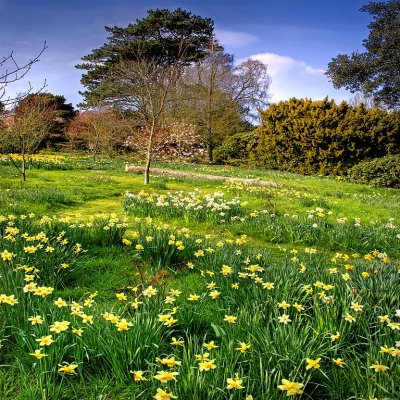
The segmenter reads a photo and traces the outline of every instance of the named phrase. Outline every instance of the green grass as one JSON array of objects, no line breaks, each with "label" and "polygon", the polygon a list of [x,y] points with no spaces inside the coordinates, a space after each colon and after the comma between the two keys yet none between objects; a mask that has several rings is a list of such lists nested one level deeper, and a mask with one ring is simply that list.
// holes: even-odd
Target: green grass
[{"label": "green grass", "polygon": [[[257,177],[276,183],[274,187],[241,186],[214,180],[153,177],[149,186],[143,186],[142,176],[124,172],[121,160],[95,164],[77,157],[62,163],[41,160],[28,173],[28,181],[21,184],[11,167],[0,163],[0,217],[0,253],[6,250],[16,255],[9,260],[0,258],[0,294],[17,297],[19,304],[0,303],[1,345],[0,366],[0,398],[5,400],[128,399],[152,399],[158,388],[167,388],[182,400],[237,400],[252,394],[254,399],[276,400],[287,397],[277,387],[285,379],[302,383],[304,393],[292,398],[333,400],[398,399],[400,358],[380,352],[381,346],[393,347],[400,338],[397,329],[379,321],[379,316],[387,315],[393,322],[400,321],[394,314],[400,303],[399,287],[400,233],[400,194],[398,190],[378,189],[322,177],[305,177],[294,174],[216,166],[160,164],[159,167],[236,177]],[[224,192],[227,199],[238,198],[249,203],[226,213],[231,216],[239,215],[243,220],[221,222],[214,214],[200,210],[195,214],[186,209],[161,208],[153,204],[131,203],[127,215],[123,208],[125,192],[137,193],[142,190],[157,195],[174,196],[175,191],[192,192],[197,187],[204,194]],[[65,320],[72,323],[67,332],[52,333],[55,343],[41,348],[48,356],[38,361],[31,355],[38,347],[37,338],[49,334],[52,323]],[[169,370],[156,360],[173,356],[183,364],[173,369],[179,372],[177,380],[163,384],[152,378],[159,370]],[[58,308],[52,302],[58,298],[81,304],[92,300],[93,306],[83,305],[84,315],[93,317],[93,326],[79,315],[72,316],[70,308]],[[41,297],[22,290],[26,274],[33,274],[38,285],[54,286],[54,292]],[[208,352],[218,368],[201,372],[195,356],[208,351],[202,345],[213,340],[219,347]],[[118,331],[116,324],[103,318],[104,313],[111,313],[132,323],[128,330]],[[62,362],[77,363],[77,375],[64,375],[56,372]],[[244,389],[227,389],[227,381],[238,373]],[[130,370],[144,370],[148,381],[134,382]],[[277,307],[283,301],[304,306],[303,312]],[[319,369],[306,369],[306,358],[321,359]],[[44,324],[32,326],[27,320],[32,315],[43,315]],[[378,362],[390,367],[388,371],[376,374],[370,367]],[[161,314],[178,319],[168,327],[158,320]],[[165,303],[172,289],[183,293],[171,303]],[[172,337],[186,341],[184,348],[170,345]],[[149,286],[158,289],[158,293],[149,299],[144,293]],[[243,353],[237,350],[241,342],[251,344],[250,349]],[[346,363],[343,370],[331,361],[342,357]],[[9,214],[24,215],[35,213],[36,217],[12,219]],[[238,317],[235,325],[224,321],[226,315]],[[292,321],[286,325],[278,321],[286,313]],[[71,327],[83,329],[82,337],[72,334]],[[357,318],[353,324],[343,318],[349,313]],[[35,253],[26,253],[25,246],[37,246]],[[38,268],[40,272],[23,272],[29,266]],[[364,307],[359,313],[353,309],[354,302]],[[330,337],[338,331],[341,339],[333,342]],[[263,288],[265,282],[274,283],[274,289]],[[200,296],[196,302],[187,300],[193,294]],[[126,295],[126,300],[118,301],[115,294]],[[361,219],[361,226],[354,226],[356,217]],[[132,242],[122,246],[122,237]],[[78,242],[85,251],[76,251]],[[215,300],[209,295],[217,290]],[[336,220],[347,217],[344,224]],[[46,214],[52,219],[40,219]],[[69,268],[59,267],[68,262]]]}]

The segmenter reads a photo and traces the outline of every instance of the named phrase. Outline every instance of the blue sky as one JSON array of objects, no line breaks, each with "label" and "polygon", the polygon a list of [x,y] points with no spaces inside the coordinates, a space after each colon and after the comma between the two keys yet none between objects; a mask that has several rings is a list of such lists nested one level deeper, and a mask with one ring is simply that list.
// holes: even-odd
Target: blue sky
[{"label": "blue sky", "polygon": [[323,74],[330,60],[337,55],[363,49],[362,42],[368,35],[369,14],[359,12],[360,7],[368,2],[363,0],[197,0],[169,1],[107,0],[0,0],[0,59],[13,50],[16,59],[21,62],[33,57],[47,40],[48,48],[32,69],[26,79],[10,86],[9,95],[26,90],[29,81],[34,88],[41,87],[45,78],[47,83],[46,91],[64,95],[68,101],[76,105],[81,99],[78,92],[83,89],[80,84],[81,72],[75,68],[82,57],[107,41],[104,26],[124,26],[146,16],[146,10],[157,8],[175,9],[179,7],[204,17],[214,19],[217,36],[227,52],[232,53],[237,61],[251,57],[267,63],[272,80],[270,92],[273,103],[293,97],[310,97],[315,100],[328,96],[338,101],[350,99],[352,94],[343,90],[335,90]]}]

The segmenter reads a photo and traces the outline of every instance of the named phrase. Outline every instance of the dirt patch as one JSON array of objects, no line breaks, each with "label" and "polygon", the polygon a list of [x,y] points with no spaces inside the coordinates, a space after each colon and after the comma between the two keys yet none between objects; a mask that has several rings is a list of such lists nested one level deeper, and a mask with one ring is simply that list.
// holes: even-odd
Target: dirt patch
[{"label": "dirt patch", "polygon": [[[261,178],[239,178],[207,174],[194,173],[181,171],[169,170],[155,168],[151,168],[151,173],[155,175],[171,177],[179,177],[197,179],[201,179],[223,181],[243,182],[244,183],[262,186],[279,186],[274,182],[262,180]],[[139,166],[126,165],[125,170],[126,172],[143,173],[145,167]]]}]

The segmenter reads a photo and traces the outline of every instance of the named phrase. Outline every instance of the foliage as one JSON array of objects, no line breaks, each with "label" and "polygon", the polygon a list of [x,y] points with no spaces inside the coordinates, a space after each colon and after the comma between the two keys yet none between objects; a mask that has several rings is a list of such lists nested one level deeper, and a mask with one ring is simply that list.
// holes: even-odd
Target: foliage
[{"label": "foliage", "polygon": [[182,75],[184,66],[203,57],[205,48],[212,34],[213,24],[211,20],[195,16],[188,12],[178,9],[172,12],[165,10],[150,10],[147,17],[125,28],[105,28],[113,34],[108,38],[109,42],[82,59],[88,62],[77,67],[88,71],[81,81],[88,89],[84,94],[88,102],[92,104],[94,99],[116,104],[123,110],[129,110],[131,114],[131,135],[137,137],[132,141],[144,148],[146,163],[144,174],[144,181],[148,185],[150,166],[156,152],[155,145],[158,137],[163,136],[165,121],[172,112],[172,107],[176,100],[177,89],[179,80]]},{"label": "foliage", "polygon": [[30,94],[16,104],[16,106],[13,110],[13,117],[15,118],[24,113],[27,108],[34,107],[38,104],[53,111],[53,119],[50,127],[49,128],[49,134],[46,140],[48,144],[53,144],[65,142],[66,139],[65,134],[66,123],[73,118],[75,114],[74,108],[71,103],[67,104],[64,96],[60,95],[56,95],[46,92],[42,92],[40,93]]},{"label": "foliage", "polygon": [[83,58],[84,63],[76,66],[79,69],[88,71],[82,77],[81,83],[88,89],[83,93],[87,102],[94,99],[100,100],[104,99],[102,84],[109,79],[118,63],[139,62],[146,60],[156,65],[163,67],[169,66],[178,62],[184,64],[198,60],[204,56],[204,48],[208,43],[213,32],[213,20],[196,16],[179,8],[173,11],[163,9],[149,10],[147,17],[123,28],[115,26],[105,28],[110,35],[107,43]]},{"label": "foliage", "polygon": [[335,88],[344,87],[353,92],[360,91],[373,96],[377,103],[395,109],[400,107],[400,80],[399,75],[400,55],[397,50],[400,39],[400,2],[396,0],[389,0],[385,2],[372,2],[362,7],[360,11],[367,12],[373,17],[373,21],[368,25],[370,31],[368,38],[363,41],[366,52],[353,52],[350,56],[340,54],[329,63],[326,74],[332,81]]},{"label": "foliage", "polygon": [[258,129],[258,144],[255,150],[250,153],[250,160],[262,167],[292,171],[308,174],[312,173],[337,175],[344,174],[347,169],[366,158],[373,158],[396,153],[400,144],[400,117],[397,112],[389,113],[378,108],[368,109],[362,104],[354,108],[343,102],[337,106],[333,100],[313,101],[309,99],[297,99],[293,98],[288,101],[284,101],[272,105],[265,111],[261,113],[262,123]]},{"label": "foliage", "polygon": [[379,186],[396,188],[400,188],[400,155],[393,155],[364,161],[354,166],[347,172],[350,179],[356,182],[375,186]]},{"label": "foliage", "polygon": [[248,160],[250,153],[255,150],[255,147],[257,143],[257,135],[256,131],[249,131],[251,132],[238,133],[227,137],[223,142],[215,151],[215,159],[230,163],[237,161],[240,161],[244,163]]},{"label": "foliage", "polygon": [[76,149],[86,149],[91,153],[94,161],[96,161],[98,155],[104,154],[111,157],[117,149],[122,147],[126,140],[129,132],[124,120],[121,118],[120,113],[115,110],[106,107],[96,106],[84,112],[80,113],[72,120],[68,124],[66,133],[72,147]]},{"label": "foliage", "polygon": [[[41,144],[49,135],[53,126],[55,117],[55,111],[52,105],[48,102],[46,97],[33,99],[29,98],[21,100],[17,105],[11,118],[9,118],[0,130],[0,152],[8,155],[10,160],[19,172],[22,179],[26,181],[26,171],[30,156],[38,149]],[[11,155],[14,151],[21,155],[21,163],[16,162]]]}]

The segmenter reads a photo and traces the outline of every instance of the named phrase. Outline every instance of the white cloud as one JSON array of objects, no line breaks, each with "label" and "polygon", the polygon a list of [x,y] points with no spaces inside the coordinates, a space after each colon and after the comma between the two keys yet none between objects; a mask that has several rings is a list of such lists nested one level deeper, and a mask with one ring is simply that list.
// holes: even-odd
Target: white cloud
[{"label": "white cloud", "polygon": [[303,61],[294,59],[290,57],[272,53],[260,53],[249,56],[249,58],[261,61],[268,66],[268,71],[272,79],[270,90],[272,97],[272,101],[275,102],[282,100],[286,100],[292,97],[303,98],[307,97],[314,100],[318,100],[328,96],[338,102],[349,99],[352,95],[344,90],[335,90],[324,73],[325,71],[321,68],[312,66]]},{"label": "white cloud", "polygon": [[241,47],[249,45],[255,43],[260,39],[256,36],[248,33],[236,31],[230,31],[226,30],[216,29],[216,35],[221,45],[229,47]]}]

